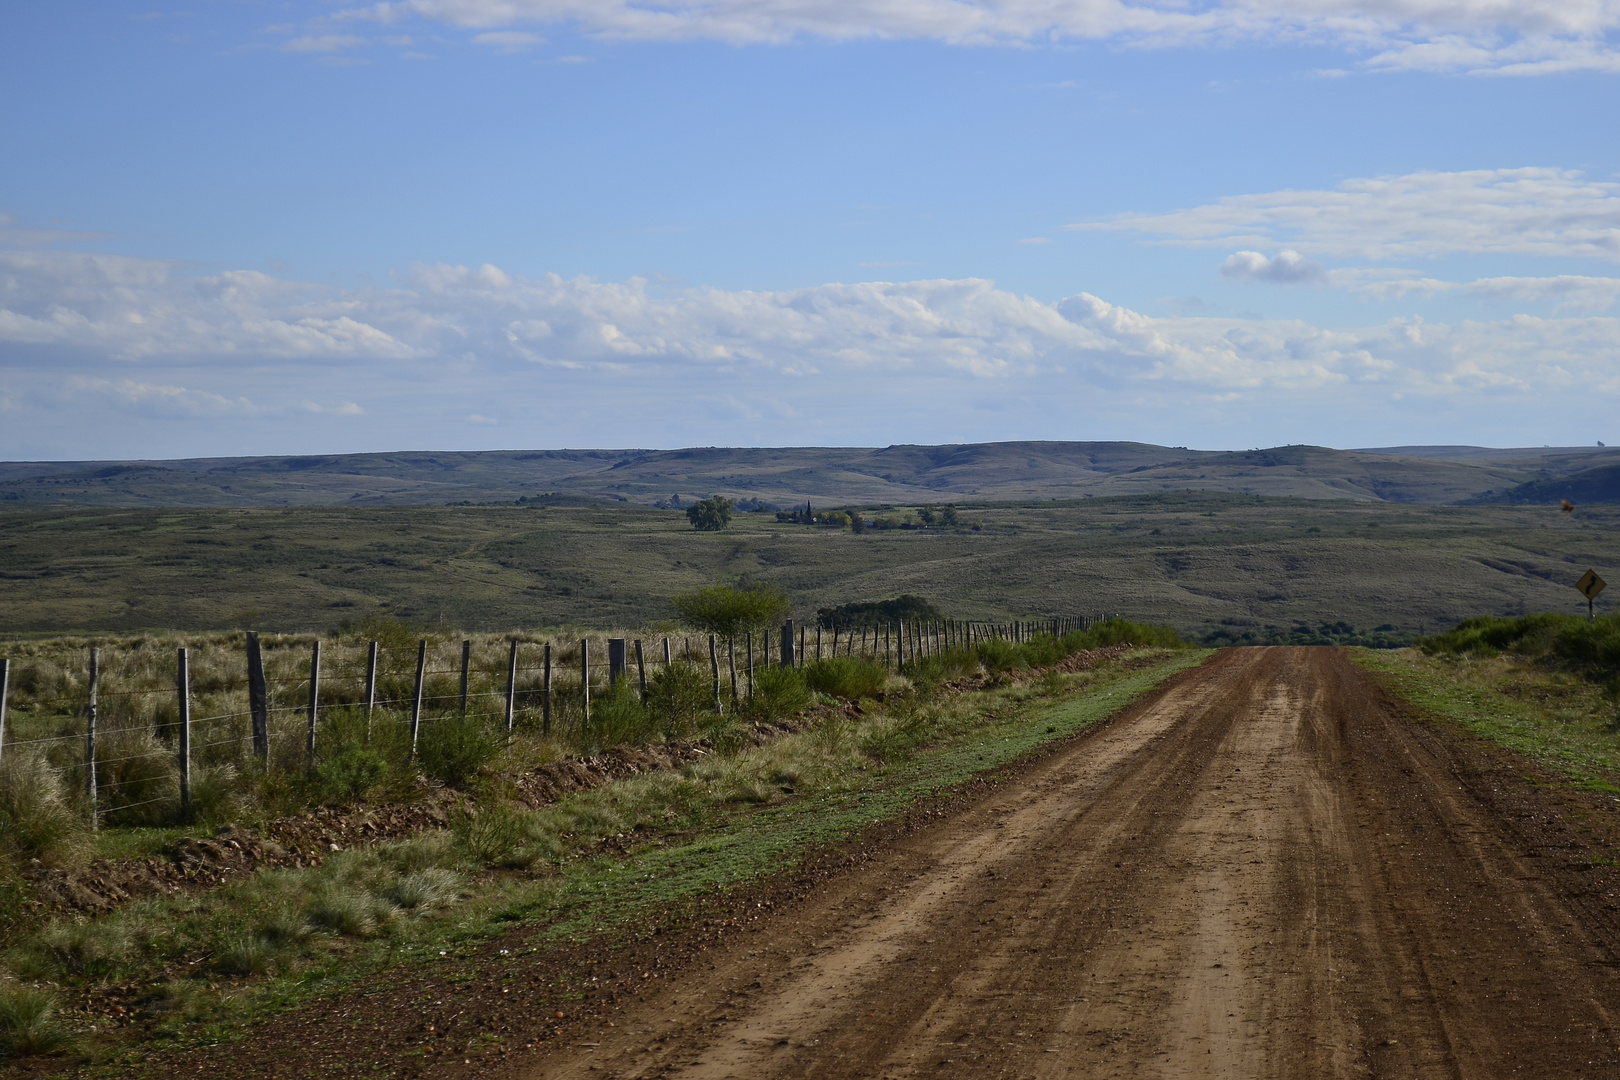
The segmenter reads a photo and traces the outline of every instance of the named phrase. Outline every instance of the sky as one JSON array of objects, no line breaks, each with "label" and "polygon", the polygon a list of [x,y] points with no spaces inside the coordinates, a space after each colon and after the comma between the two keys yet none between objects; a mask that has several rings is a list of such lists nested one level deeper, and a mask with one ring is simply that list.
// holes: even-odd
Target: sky
[{"label": "sky", "polygon": [[933,444],[1010,439],[1123,439],[1214,449],[1277,445],[1584,445],[1620,435],[1620,0],[330,0],[177,0],[176,4],[0,2],[0,459],[113,459],[430,449]]}]

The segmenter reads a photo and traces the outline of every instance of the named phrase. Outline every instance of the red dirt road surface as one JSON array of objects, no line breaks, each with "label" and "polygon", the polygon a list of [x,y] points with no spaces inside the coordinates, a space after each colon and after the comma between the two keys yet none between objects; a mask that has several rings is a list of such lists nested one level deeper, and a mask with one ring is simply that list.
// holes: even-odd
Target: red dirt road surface
[{"label": "red dirt road surface", "polygon": [[[1467,746],[1416,723],[1339,649],[1268,648],[1228,650],[1108,724],[1034,762],[985,798],[910,831],[716,947],[692,953],[637,995],[484,1074],[531,1079],[672,1076],[701,1080],[786,1077],[1620,1077],[1620,983],[1613,902],[1543,858],[1523,803],[1491,795]],[[603,971],[617,981],[644,973]]]}]

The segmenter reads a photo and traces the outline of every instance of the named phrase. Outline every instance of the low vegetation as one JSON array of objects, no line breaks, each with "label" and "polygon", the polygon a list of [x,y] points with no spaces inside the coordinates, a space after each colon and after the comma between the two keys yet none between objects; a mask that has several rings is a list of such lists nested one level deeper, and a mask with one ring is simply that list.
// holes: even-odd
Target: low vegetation
[{"label": "low vegetation", "polygon": [[[1165,629],[1113,622],[1081,634],[959,649],[917,659],[900,673],[861,655],[828,657],[796,669],[764,668],[715,714],[707,654],[675,647],[671,665],[654,664],[644,701],[630,679],[595,694],[587,720],[576,688],[557,680],[551,731],[545,731],[527,682],[511,740],[487,702],[504,671],[504,640],[474,638],[470,707],[463,715],[447,676],[414,756],[395,707],[364,712],[351,666],[365,635],[328,642],[315,756],[306,759],[297,683],[308,640],[263,639],[277,711],[269,763],[258,763],[243,738],[199,738],[191,818],[181,816],[173,788],[172,710],[160,685],[175,637],[103,644],[103,718],[125,752],[155,745],[159,767],[120,778],[94,833],[74,762],[83,723],[70,706],[83,680],[58,643],[36,642],[18,664],[14,736],[0,767],[0,931],[0,1054],[78,1053],[115,1063],[135,1040],[218,1040],[247,1019],[401,960],[422,959],[521,923],[572,926],[591,904],[622,905],[631,898],[594,885],[621,860],[677,859],[679,873],[648,874],[637,896],[728,884],[767,871],[807,843],[859,825],[897,795],[898,776],[934,786],[1072,729],[1077,721],[1034,727],[1034,714],[1084,691],[1099,695],[1079,714],[1094,720],[1155,679],[1197,658]],[[72,874],[96,857],[103,875],[223,828],[226,837],[322,806],[362,814],[425,802],[450,807],[446,826],[323,851],[303,865],[265,865],[210,887],[148,892],[105,910],[65,910],[30,903],[44,869]],[[526,779],[556,763],[621,747],[692,747],[678,767],[650,771],[537,802],[523,794]],[[231,715],[244,689],[235,666],[239,636],[190,643],[198,715]],[[364,631],[385,641],[381,686],[388,688],[414,654],[415,628],[375,623]],[[1106,661],[1070,675],[1051,667],[1077,650],[1132,643],[1131,662]],[[453,636],[434,639],[430,669],[460,652]],[[741,826],[764,809],[787,814],[773,825]],[[590,909],[593,926],[613,921],[610,911]],[[1039,680],[1009,677],[1045,665]],[[848,820],[852,792],[866,802]],[[713,844],[741,845],[721,859]],[[104,1033],[85,1042],[91,1023]]]},{"label": "low vegetation", "polygon": [[1431,715],[1447,718],[1475,734],[1530,757],[1565,775],[1579,787],[1620,794],[1620,695],[1616,695],[1620,655],[1620,617],[1600,617],[1589,625],[1584,617],[1542,614],[1516,617],[1475,617],[1464,620],[1451,630],[1424,639],[1413,649],[1360,652],[1359,661],[1388,678],[1396,692]]}]

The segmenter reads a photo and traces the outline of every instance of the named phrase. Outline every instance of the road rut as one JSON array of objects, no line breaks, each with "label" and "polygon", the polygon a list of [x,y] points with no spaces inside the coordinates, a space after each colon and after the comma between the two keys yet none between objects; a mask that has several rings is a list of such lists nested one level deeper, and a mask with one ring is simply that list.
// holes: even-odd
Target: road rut
[{"label": "road rut", "polygon": [[1043,759],[988,799],[893,843],[876,863],[833,882],[812,901],[781,914],[626,1003],[608,1025],[510,1066],[512,1077],[752,1077],[1620,1077],[1616,1024],[1620,995],[1615,954],[1543,876],[1509,828],[1461,785],[1376,682],[1339,650],[1276,647],[1230,650],[1107,725]]}]

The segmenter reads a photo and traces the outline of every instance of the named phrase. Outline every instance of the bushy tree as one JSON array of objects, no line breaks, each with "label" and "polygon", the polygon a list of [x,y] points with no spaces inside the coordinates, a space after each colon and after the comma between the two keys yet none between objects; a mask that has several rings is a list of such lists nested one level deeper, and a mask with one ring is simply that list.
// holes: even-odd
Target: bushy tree
[{"label": "bushy tree", "polygon": [[694,529],[701,531],[720,531],[728,525],[732,514],[733,502],[725,497],[716,495],[704,500],[700,500],[687,509],[687,515]]},{"label": "bushy tree", "polygon": [[766,586],[740,589],[730,586],[721,585],[674,597],[672,602],[682,622],[691,628],[725,637],[736,637],[752,629],[760,629],[773,625],[786,617],[790,608],[788,599],[777,588]]}]

